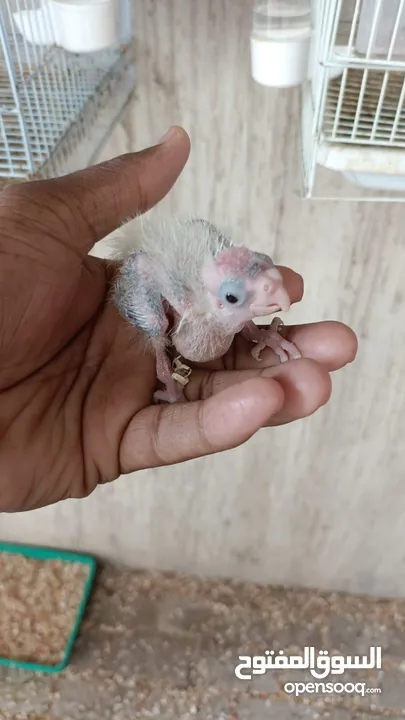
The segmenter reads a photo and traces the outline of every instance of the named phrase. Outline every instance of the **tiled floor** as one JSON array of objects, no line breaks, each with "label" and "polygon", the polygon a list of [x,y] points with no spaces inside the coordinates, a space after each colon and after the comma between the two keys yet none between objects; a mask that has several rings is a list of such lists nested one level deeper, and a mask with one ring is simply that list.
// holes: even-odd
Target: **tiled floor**
[{"label": "tiled floor", "polygon": [[[165,720],[294,720],[377,720],[382,717],[405,718],[405,602],[384,601],[261,587],[171,575],[140,573],[107,567],[100,572],[86,619],[69,668],[58,676],[36,676],[17,671],[2,671],[0,677],[0,719],[7,720],[128,720],[154,718]],[[346,670],[344,674],[317,681],[305,670],[273,671],[246,681],[239,680],[234,673],[240,655],[262,654],[266,649],[283,650],[287,654],[302,654],[306,645],[345,655],[368,654],[372,645],[382,647],[382,670]],[[381,688],[381,693],[348,694],[344,692],[321,692],[293,697],[283,689],[287,682],[330,682],[365,683],[365,688]]]}]

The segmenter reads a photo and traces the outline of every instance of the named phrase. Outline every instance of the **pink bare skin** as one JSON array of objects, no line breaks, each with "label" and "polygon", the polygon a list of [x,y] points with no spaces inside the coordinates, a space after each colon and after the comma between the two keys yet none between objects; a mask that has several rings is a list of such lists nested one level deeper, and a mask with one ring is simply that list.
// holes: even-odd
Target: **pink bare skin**
[{"label": "pink bare skin", "polygon": [[[232,448],[245,442],[262,428],[298,420],[312,414],[329,400],[331,392],[330,372],[341,368],[354,360],[358,345],[353,331],[341,323],[327,322],[281,329],[285,336],[299,348],[303,358],[282,364],[270,348],[263,350],[260,364],[251,356],[251,343],[239,335],[224,357],[212,363],[195,365],[185,394],[190,402],[163,406],[152,404],[156,383],[155,357],[144,353],[144,341],[137,337],[106,299],[117,268],[88,254],[94,245],[129,217],[153,207],[170,191],[188,159],[190,147],[186,132],[175,127],[164,142],[141,152],[127,155],[64,178],[12,186],[0,195],[0,511],[24,511],[72,497],[86,497],[99,485],[131,471],[176,463]],[[303,293],[303,279],[289,268],[279,268],[292,303],[300,301]]]}]

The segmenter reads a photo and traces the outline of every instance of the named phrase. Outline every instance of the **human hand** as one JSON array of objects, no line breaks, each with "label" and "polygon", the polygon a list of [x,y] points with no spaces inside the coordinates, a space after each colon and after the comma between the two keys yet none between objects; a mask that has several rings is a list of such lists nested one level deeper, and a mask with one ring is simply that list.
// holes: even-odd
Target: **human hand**
[{"label": "human hand", "polygon": [[[270,350],[263,353],[259,368],[251,356],[251,346],[238,336],[231,351],[219,362],[195,367],[185,393],[191,402],[164,406],[151,404],[156,382],[154,358],[145,353],[143,339],[124,322],[107,298],[116,268],[110,262],[87,255],[95,243],[116,229],[127,218],[151,208],[168,193],[184,167],[190,150],[187,133],[176,127],[165,142],[138,153],[130,154],[62,178],[11,186],[0,195],[0,511],[29,510],[67,498],[88,496],[96,486],[138,469],[172,464],[238,446],[263,427],[290,422],[310,415],[330,399],[331,386],[329,373],[354,360],[357,348],[356,335],[344,324],[328,322],[285,329],[304,357],[281,365]],[[282,268],[285,283],[293,302],[300,301],[303,291],[302,278],[291,270]]]}]

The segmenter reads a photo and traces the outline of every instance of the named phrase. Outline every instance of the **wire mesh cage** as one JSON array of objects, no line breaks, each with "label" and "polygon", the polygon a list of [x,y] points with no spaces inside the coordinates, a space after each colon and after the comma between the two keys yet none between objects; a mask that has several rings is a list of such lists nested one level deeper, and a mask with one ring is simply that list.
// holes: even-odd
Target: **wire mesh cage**
[{"label": "wire mesh cage", "polygon": [[401,201],[405,200],[405,0],[312,0],[313,29],[312,56],[309,81],[302,86],[301,121],[302,161],[305,197]]},{"label": "wire mesh cage", "polygon": [[134,86],[134,66],[130,11],[130,0],[54,0],[0,0],[0,184],[20,180],[60,175],[91,163],[127,103]]}]

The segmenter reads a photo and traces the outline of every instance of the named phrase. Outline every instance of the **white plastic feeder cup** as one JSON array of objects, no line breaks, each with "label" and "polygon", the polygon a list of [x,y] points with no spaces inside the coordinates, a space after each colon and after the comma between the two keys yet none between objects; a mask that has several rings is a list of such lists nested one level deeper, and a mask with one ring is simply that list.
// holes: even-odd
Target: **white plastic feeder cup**
[{"label": "white plastic feeder cup", "polygon": [[308,77],[309,54],[311,37],[310,30],[300,35],[296,32],[295,37],[275,39],[256,38],[252,33],[251,40],[251,70],[254,80],[262,85],[281,88],[286,88],[301,85]]},{"label": "white plastic feeder cup", "polygon": [[311,24],[311,5],[310,0],[253,0],[253,24],[251,38],[251,70],[254,80],[260,84],[271,87],[286,88],[300,85],[308,79],[310,58],[312,29]]},{"label": "white plastic feeder cup", "polygon": [[60,39],[60,44],[65,50],[75,53],[89,53],[106,49],[118,43],[119,39],[118,29],[117,6],[116,0],[51,0],[54,6],[54,20],[57,27],[57,34]]}]

